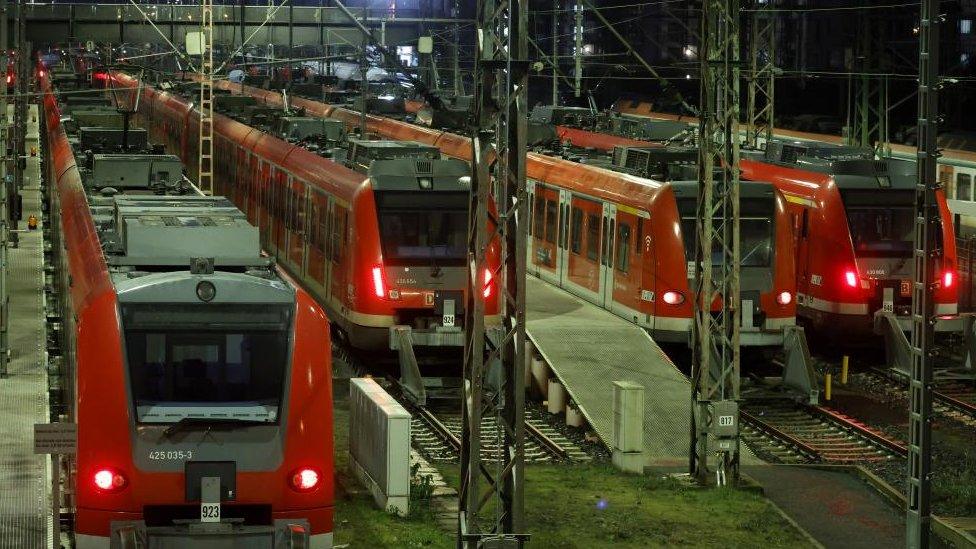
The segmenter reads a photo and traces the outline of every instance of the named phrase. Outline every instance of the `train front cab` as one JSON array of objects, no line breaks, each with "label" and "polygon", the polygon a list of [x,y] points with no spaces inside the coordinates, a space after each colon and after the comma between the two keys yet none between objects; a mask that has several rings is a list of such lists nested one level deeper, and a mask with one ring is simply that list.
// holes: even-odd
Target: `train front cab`
[{"label": "train front cab", "polygon": [[[914,164],[900,160],[867,161],[863,159],[826,163],[822,171],[800,170],[768,161],[759,153],[753,158],[743,160],[744,176],[772,180],[786,196],[796,229],[797,278],[799,315],[814,329],[825,334],[835,334],[850,342],[869,341],[878,328],[875,317],[879,313],[893,313],[895,321],[904,332],[911,329],[911,282],[913,275]],[[940,316],[935,329],[941,333],[962,330],[964,322],[957,314],[957,253],[950,217],[944,194],[938,193],[944,260],[937,270],[936,313]],[[818,160],[814,157],[807,165],[814,166]]]},{"label": "train front cab", "polygon": [[[234,547],[320,547],[332,547],[332,515],[331,380],[328,351],[328,321],[306,293],[250,275],[218,272],[204,276],[165,272],[118,283],[117,294],[109,293],[89,307],[79,322],[91,329],[81,330],[78,339],[79,378],[76,542],[79,549],[143,547],[202,548],[232,542]],[[218,478],[221,522],[201,522],[206,478]],[[125,343],[119,352],[107,354],[103,338],[110,333]],[[201,302],[200,291],[205,280],[216,290],[208,303]],[[236,303],[235,297],[247,295],[248,303]],[[230,409],[236,419],[222,419]]]}]

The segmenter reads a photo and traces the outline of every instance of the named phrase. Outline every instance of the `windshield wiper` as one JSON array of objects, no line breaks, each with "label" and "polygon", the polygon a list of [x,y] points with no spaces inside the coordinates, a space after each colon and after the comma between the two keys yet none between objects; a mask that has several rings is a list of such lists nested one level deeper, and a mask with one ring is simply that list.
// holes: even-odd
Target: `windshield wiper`
[{"label": "windshield wiper", "polygon": [[163,436],[167,438],[179,431],[190,426],[206,426],[208,429],[216,425],[224,426],[241,427],[259,424],[267,424],[272,422],[269,420],[234,418],[218,418],[196,417],[185,417],[172,424],[163,431]]}]

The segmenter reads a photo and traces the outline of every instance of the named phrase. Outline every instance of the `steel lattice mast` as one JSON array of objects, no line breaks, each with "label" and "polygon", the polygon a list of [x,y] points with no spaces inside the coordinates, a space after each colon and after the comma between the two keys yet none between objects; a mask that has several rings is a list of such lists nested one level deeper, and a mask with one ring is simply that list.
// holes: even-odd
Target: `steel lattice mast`
[{"label": "steel lattice mast", "polygon": [[914,267],[914,280],[912,306],[912,366],[911,370],[909,428],[910,433],[907,520],[907,547],[922,549],[929,547],[931,513],[930,504],[932,385],[932,353],[934,346],[935,303],[933,294],[940,281],[936,270],[942,265],[943,255],[940,219],[937,192],[942,188],[937,175],[937,162],[938,158],[937,135],[939,71],[939,0],[923,0],[921,7],[919,42],[918,135]]},{"label": "steel lattice mast", "polygon": [[214,73],[213,60],[213,0],[202,0],[201,5],[201,31],[202,35],[201,46],[200,112],[200,119],[198,149],[198,178],[197,183],[200,189],[207,195],[213,195],[213,77]]},{"label": "steel lattice mast", "polygon": [[[9,301],[8,296],[8,259],[10,208],[11,193],[6,180],[10,163],[7,154],[8,140],[10,136],[7,113],[7,87],[5,83],[0,88],[0,160],[2,164],[0,168],[0,377],[5,377],[8,372]],[[8,67],[9,38],[8,33],[8,0],[0,0],[0,67]]]},{"label": "steel lattice mast", "polygon": [[748,79],[748,98],[746,122],[746,145],[758,150],[760,142],[766,143],[771,139],[774,123],[775,59],[775,14],[770,10],[775,0],[754,0],[751,15],[749,56],[750,54],[750,73]]},{"label": "steel lattice mast", "polygon": [[[498,547],[520,547],[523,541],[524,393],[525,291],[527,219],[528,213],[525,179],[527,76],[527,3],[523,0],[479,0],[477,7],[475,77],[475,109],[472,140],[473,154],[468,242],[468,287],[464,312],[465,342],[462,414],[461,489],[459,493],[459,547],[476,547],[488,539],[496,539]],[[486,329],[484,289],[491,283],[486,274],[488,253],[496,234],[501,242],[500,271],[491,273],[491,280],[496,281],[503,310],[503,325],[498,329]],[[501,450],[494,460],[483,459],[481,444],[481,417],[495,418]],[[489,215],[493,180],[498,210],[497,218]],[[494,503],[494,517],[482,515],[489,501]]]},{"label": "steel lattice mast", "polygon": [[[692,405],[692,437],[690,453],[690,472],[705,483],[714,471],[718,485],[726,484],[728,473],[735,479],[738,471],[739,325],[739,141],[739,0],[707,0],[703,4],[701,62],[701,94],[698,215],[695,272],[695,316],[693,328]],[[712,469],[709,464],[709,455],[718,456],[718,465]],[[712,313],[711,304],[721,302],[720,312]]]}]

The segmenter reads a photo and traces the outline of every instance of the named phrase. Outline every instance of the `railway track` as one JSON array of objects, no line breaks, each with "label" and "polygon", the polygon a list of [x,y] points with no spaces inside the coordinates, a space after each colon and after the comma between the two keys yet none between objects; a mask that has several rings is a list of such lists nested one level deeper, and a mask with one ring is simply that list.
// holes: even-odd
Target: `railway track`
[{"label": "railway track", "polygon": [[939,412],[971,427],[976,427],[976,384],[965,384],[958,382],[938,384],[936,389],[933,393],[934,404]]},{"label": "railway track", "polygon": [[778,462],[787,463],[815,463],[846,464],[879,462],[904,458],[907,454],[907,448],[901,443],[891,439],[853,418],[827,408],[800,405],[788,400],[765,400],[745,407],[741,412],[743,438]]},{"label": "railway track", "polygon": [[[459,462],[461,450],[462,418],[458,412],[436,412],[425,406],[418,406],[400,395],[397,400],[411,413],[411,431],[412,445],[430,460],[437,462]],[[534,411],[527,409],[524,422],[526,435],[524,447],[525,461],[532,463],[567,461],[587,461],[593,458],[575,443],[550,426]],[[482,419],[482,434],[481,438],[483,457],[490,460],[497,459],[500,443],[495,437],[497,432],[494,418],[487,417]],[[358,376],[368,375],[368,370],[354,354],[344,347],[334,345],[333,362],[343,361],[343,366]],[[387,381],[394,387],[400,382],[392,376],[386,376]]]},{"label": "railway track", "polygon": [[[968,427],[976,427],[976,383],[971,382],[953,381],[936,382],[932,391],[933,403],[933,410],[945,418],[952,420]],[[906,401],[909,397],[908,380],[903,376],[886,370],[874,369],[861,374],[875,383],[882,384],[890,391]]]},{"label": "railway track", "polygon": [[[460,458],[461,449],[462,415],[455,413],[436,413],[425,407],[410,406],[413,444],[432,461],[447,462],[457,462]],[[525,462],[538,463],[562,461],[586,461],[592,458],[573,442],[538,418],[527,412],[525,423],[526,436],[525,443]],[[490,460],[497,460],[503,442],[499,440],[494,418],[484,417],[481,423],[481,441],[483,458]]]}]

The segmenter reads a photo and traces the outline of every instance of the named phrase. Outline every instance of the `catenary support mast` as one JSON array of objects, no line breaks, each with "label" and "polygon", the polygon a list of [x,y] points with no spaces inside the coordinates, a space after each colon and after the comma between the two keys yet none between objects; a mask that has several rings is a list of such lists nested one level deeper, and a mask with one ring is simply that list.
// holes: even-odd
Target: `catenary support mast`
[{"label": "catenary support mast", "polygon": [[[473,153],[468,240],[468,287],[464,312],[465,344],[462,412],[463,418],[458,546],[474,548],[492,539],[493,547],[522,547],[525,537],[523,518],[525,286],[528,205],[526,195],[526,113],[528,69],[527,52],[527,1],[478,0],[477,6],[475,74],[475,113],[472,134]],[[494,417],[502,449],[494,456],[485,456],[481,444],[481,418]],[[485,326],[485,296],[495,292],[503,307],[502,324],[498,329]],[[499,272],[488,271],[487,256],[496,236],[501,243]],[[497,215],[492,215],[489,205],[493,193],[496,197]],[[493,501],[494,516],[483,513]]]},{"label": "catenary support mast", "polygon": [[[695,317],[693,325],[692,406],[692,438],[690,452],[690,470],[701,482],[709,482],[712,473],[718,486],[734,481],[738,473],[739,440],[738,423],[739,375],[739,184],[739,0],[705,0],[704,5],[701,52],[701,90],[699,178],[695,272]],[[719,303],[718,314],[712,312],[712,303]],[[716,465],[710,464],[710,457],[717,457]]]},{"label": "catenary support mast", "polygon": [[923,0],[921,4],[919,43],[918,136],[914,266],[914,280],[912,306],[912,349],[913,353],[910,384],[909,436],[909,471],[907,518],[907,545],[911,548],[923,549],[928,548],[931,528],[931,439],[933,362],[935,312],[934,291],[941,281],[936,273],[943,260],[940,217],[937,194],[941,188],[937,175],[938,146],[937,137],[939,70],[939,0]]}]

